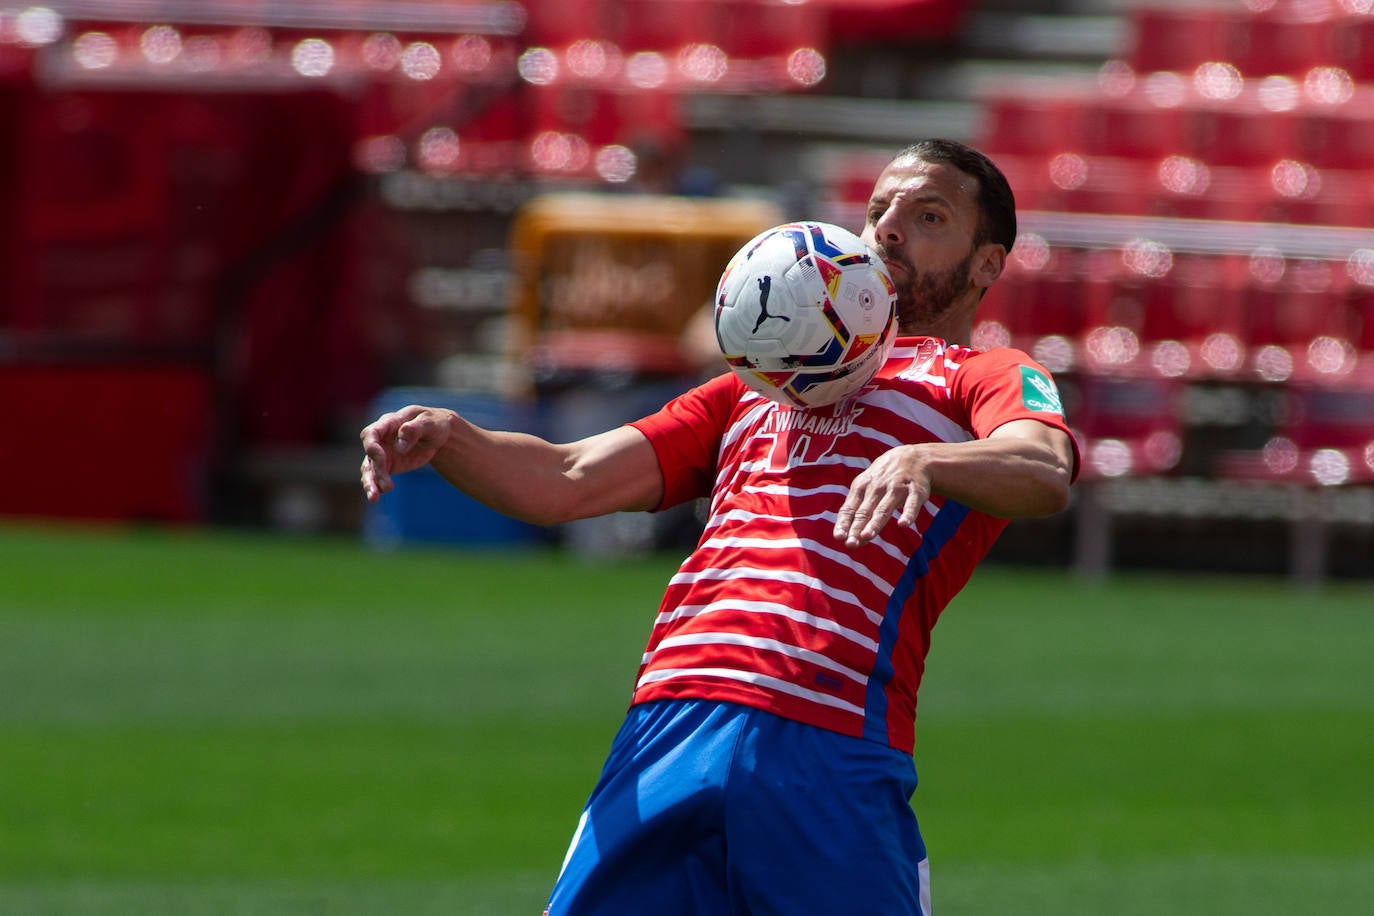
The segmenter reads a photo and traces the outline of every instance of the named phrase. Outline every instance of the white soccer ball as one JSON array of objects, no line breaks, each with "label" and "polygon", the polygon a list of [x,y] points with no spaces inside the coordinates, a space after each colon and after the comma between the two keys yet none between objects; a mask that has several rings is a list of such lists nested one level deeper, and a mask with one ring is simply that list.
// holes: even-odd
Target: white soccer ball
[{"label": "white soccer ball", "polygon": [[880,258],[852,232],[827,223],[804,220],[770,228],[744,245],[731,259],[720,278],[715,297],[714,320],[717,339],[726,362],[747,386],[781,404],[806,408],[832,404],[866,387],[889,355],[897,333],[895,287]]}]

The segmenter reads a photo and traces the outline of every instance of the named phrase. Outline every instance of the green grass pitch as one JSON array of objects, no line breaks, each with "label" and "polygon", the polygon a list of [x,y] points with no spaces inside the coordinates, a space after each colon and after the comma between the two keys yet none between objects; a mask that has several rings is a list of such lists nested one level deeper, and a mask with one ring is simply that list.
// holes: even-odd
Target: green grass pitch
[{"label": "green grass pitch", "polygon": [[[353,542],[199,532],[90,531],[8,525],[0,535],[0,914],[73,914],[537,914],[625,704],[637,660],[674,557],[590,565],[553,554],[436,550],[373,554]],[[984,568],[938,626],[918,722],[916,807],[931,850],[935,904],[939,916],[1365,913],[1374,897],[1374,590],[1367,581],[1296,593],[1281,581],[1121,576],[1102,586],[1076,582],[1062,572]]]}]

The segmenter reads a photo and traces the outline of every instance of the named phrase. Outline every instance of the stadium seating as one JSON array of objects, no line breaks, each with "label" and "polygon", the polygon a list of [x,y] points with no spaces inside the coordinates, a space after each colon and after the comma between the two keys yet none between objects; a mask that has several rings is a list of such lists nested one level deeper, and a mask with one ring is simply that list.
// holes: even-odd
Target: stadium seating
[{"label": "stadium seating", "polygon": [[1374,483],[1374,389],[1362,385],[1294,384],[1283,389],[1283,399],[1273,433],[1260,449],[1226,451],[1217,457],[1216,473],[1223,478],[1323,486],[1336,486]]},{"label": "stadium seating", "polygon": [[1135,8],[1131,15],[1132,44],[1125,57],[1132,69],[1138,73],[1189,71],[1201,61],[1224,59],[1227,31],[1236,14],[1230,10],[1209,6],[1176,4],[1146,5]]},{"label": "stadium seating", "polygon": [[[1040,271],[1011,271],[996,319],[1008,340],[1034,343],[1049,328],[1072,339],[1078,367],[1090,371],[1134,371],[1151,364],[1166,375],[1186,364],[1185,377],[1326,383],[1366,370],[1371,299],[1345,277],[1340,263],[1354,248],[1321,253],[1246,248],[1228,225],[1268,223],[1367,230],[1374,225],[1374,92],[1369,80],[1374,14],[1357,4],[1299,0],[1265,4],[1145,4],[1129,13],[1134,41],[1094,89],[1067,82],[1060,88],[1002,89],[986,100],[980,144],[1008,167],[1023,211],[1221,221],[1211,238],[1192,236],[1156,276],[1116,268],[1076,278],[1082,290],[1055,289],[1071,256],[1058,250]],[[1167,224],[1157,244],[1171,246]],[[1020,296],[1033,305],[1023,308],[1009,301]]]},{"label": "stadium seating", "polygon": [[1072,423],[1084,458],[1079,476],[1084,481],[1170,473],[1182,459],[1184,416],[1184,386],[1180,380],[1150,377],[1089,374],[1079,377],[1074,389],[1076,397],[1071,406]]}]

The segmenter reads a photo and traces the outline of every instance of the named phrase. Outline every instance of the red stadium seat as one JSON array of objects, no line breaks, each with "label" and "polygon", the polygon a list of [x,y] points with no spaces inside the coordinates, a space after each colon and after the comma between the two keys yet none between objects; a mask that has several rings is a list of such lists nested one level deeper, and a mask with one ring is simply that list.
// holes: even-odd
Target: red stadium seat
[{"label": "red stadium seat", "polygon": [[1048,91],[1032,95],[1013,93],[996,94],[983,99],[978,146],[991,155],[1004,154],[1048,157],[1060,152],[1080,149],[1080,127],[1084,114],[1082,93],[1065,91]]},{"label": "red stadium seat", "polygon": [[1221,59],[1233,64],[1247,77],[1261,77],[1278,74],[1301,76],[1313,67],[1332,64],[1334,57],[1334,48],[1338,22],[1324,4],[1281,5],[1273,10],[1232,18],[1226,24]]},{"label": "red stadium seat", "polygon": [[1374,86],[1354,87],[1345,101],[1327,104],[1308,101],[1294,113],[1294,149],[1296,157],[1322,168],[1351,169],[1374,169]]},{"label": "red stadium seat", "polygon": [[620,0],[617,6],[613,31],[607,36],[627,54],[645,51],[658,51],[673,57],[684,48],[697,43],[717,45],[721,42],[723,6],[718,0]]},{"label": "red stadium seat", "polygon": [[[550,86],[526,86],[527,139],[536,142],[571,143],[570,154],[578,161],[569,169],[553,169],[581,173],[592,166],[591,157],[598,148],[611,144],[622,144],[633,148],[651,142],[659,147],[671,147],[680,141],[683,129],[678,107],[679,97],[675,90],[613,89],[558,83]],[[554,155],[553,159],[562,160],[561,155]]]},{"label": "red stadium seat", "polygon": [[1251,353],[1251,369],[1256,377],[1271,382],[1303,381],[1333,385],[1351,377],[1357,366],[1357,342],[1361,332],[1359,316],[1352,310],[1345,273],[1327,260],[1293,259],[1284,264],[1275,257],[1272,262],[1274,273],[1281,267],[1283,275],[1270,283],[1262,276],[1253,280],[1245,291],[1248,317],[1247,340]]},{"label": "red stadium seat", "polygon": [[610,33],[613,21],[609,0],[526,0],[525,6],[528,11],[528,22],[525,37],[530,45],[561,50],[581,39],[598,39]]},{"label": "red stadium seat", "polygon": [[1354,14],[1341,18],[1334,24],[1332,37],[1333,49],[1333,63],[1348,72],[1355,81],[1362,83],[1374,83],[1374,16],[1367,12],[1363,14]]},{"label": "red stadium seat", "polygon": [[1251,221],[1260,219],[1269,198],[1269,168],[1212,167],[1201,161],[1187,157],[1172,157],[1158,164],[1154,186],[1156,191],[1151,204],[1152,214],[1179,218],[1233,221]]},{"label": "red stadium seat", "polygon": [[1131,44],[1126,60],[1137,73],[1161,71],[1190,72],[1203,61],[1224,59],[1229,25],[1237,18],[1238,12],[1229,9],[1189,7],[1180,5],[1141,6],[1130,14]]},{"label": "red stadium seat", "polygon": [[1124,269],[1103,280],[1103,293],[1093,298],[1092,326],[1084,348],[1088,365],[1172,378],[1193,379],[1229,378],[1239,374],[1245,365],[1246,305],[1225,259],[1201,254],[1172,254],[1168,271],[1157,276]]},{"label": "red stadium seat", "polygon": [[968,0],[813,0],[828,9],[826,32],[834,42],[852,44],[915,39],[929,41],[952,37],[956,34],[971,4]]},{"label": "red stadium seat", "polygon": [[1082,151],[1092,155],[1149,159],[1159,159],[1179,151],[1182,143],[1182,113],[1178,108],[1159,105],[1141,88],[1137,88],[1122,96],[1101,95],[1083,101],[1081,111],[1080,134]]},{"label": "red stadium seat", "polygon": [[[1003,327],[996,335],[1001,342],[1029,352],[1054,372],[1075,368],[1079,361],[1078,344],[1084,332],[1086,309],[1084,278],[1090,253],[1074,248],[1052,248],[1037,240],[1023,236],[1013,250],[1008,269],[989,295],[994,304],[978,317],[999,321]],[[985,333],[992,333],[994,329],[984,328]]]},{"label": "red stadium seat", "polygon": [[1178,467],[1183,457],[1183,409],[1184,385],[1178,379],[1088,374],[1078,378],[1074,386],[1077,395],[1071,412],[1072,422],[1083,456],[1079,479],[1087,481],[1133,476],[1168,474]]},{"label": "red stadium seat", "polygon": [[1294,116],[1289,112],[1265,108],[1255,84],[1249,82],[1235,88],[1236,97],[1226,97],[1224,90],[1209,97],[1194,90],[1181,112],[1180,152],[1212,165],[1235,166],[1267,165],[1289,154],[1294,148]]},{"label": "red stadium seat", "polygon": [[1300,224],[1367,228],[1374,225],[1374,177],[1370,173],[1331,169],[1317,169],[1308,163],[1286,160],[1275,164],[1267,173],[1269,192],[1259,218],[1264,221]]},{"label": "red stadium seat", "polygon": [[1047,180],[1043,189],[1041,208],[1066,212],[1136,215],[1148,212],[1150,185],[1154,170],[1152,163],[1131,159],[1084,156],[1073,153],[1059,153],[1043,165]]},{"label": "red stadium seat", "polygon": [[1347,290],[1347,301],[1349,313],[1357,324],[1358,329],[1354,341],[1358,360],[1354,376],[1357,381],[1366,387],[1374,388],[1374,256],[1367,256],[1363,263],[1351,262],[1348,266],[1352,281]]},{"label": "red stadium seat", "polygon": [[1288,384],[1280,391],[1282,405],[1270,437],[1261,449],[1225,452],[1217,458],[1217,474],[1225,478],[1276,481],[1309,485],[1336,486],[1374,483],[1374,388],[1359,384]]},{"label": "red stadium seat", "polygon": [[1006,178],[1014,194],[1018,211],[1046,210],[1049,206],[1048,195],[1051,188],[1047,164],[1044,158],[1039,156],[1023,156],[1007,153],[993,154],[993,159]]},{"label": "red stadium seat", "polygon": [[784,0],[739,0],[723,5],[723,20],[720,26],[721,46],[730,61],[723,88],[741,91],[780,91],[810,87],[807,81],[822,75],[816,68],[821,62],[813,57],[804,59],[794,57],[798,51],[820,53],[827,48],[825,28],[827,11],[820,2],[789,3]]}]

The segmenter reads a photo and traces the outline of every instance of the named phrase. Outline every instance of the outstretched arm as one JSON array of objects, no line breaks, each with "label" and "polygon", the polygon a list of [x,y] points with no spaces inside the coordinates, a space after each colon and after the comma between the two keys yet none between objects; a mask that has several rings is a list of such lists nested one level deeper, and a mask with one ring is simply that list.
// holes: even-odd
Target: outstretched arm
[{"label": "outstretched arm", "polygon": [[394,487],[393,476],[429,464],[453,486],[501,513],[531,523],[547,525],[619,511],[652,509],[660,500],[664,483],[654,450],[642,433],[630,426],[620,427],[570,444],[556,444],[526,433],[493,431],[474,425],[451,410],[412,406],[382,416],[362,430],[361,483],[367,500],[375,502]]},{"label": "outstretched arm", "polygon": [[856,477],[837,517],[834,536],[851,548],[869,542],[896,512],[899,526],[914,526],[921,508],[931,495],[945,496],[984,513],[1003,518],[1040,517],[1054,514],[1067,506],[1075,454],[1069,436],[1061,430],[1035,420],[1023,419],[1004,424],[985,438],[959,443],[920,443],[892,448]]}]

